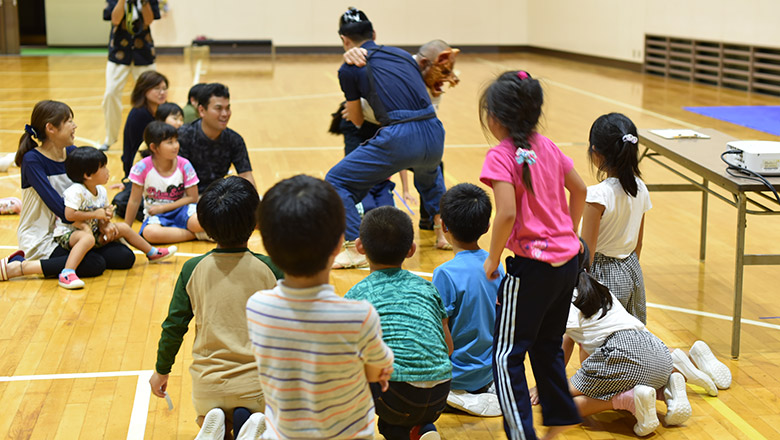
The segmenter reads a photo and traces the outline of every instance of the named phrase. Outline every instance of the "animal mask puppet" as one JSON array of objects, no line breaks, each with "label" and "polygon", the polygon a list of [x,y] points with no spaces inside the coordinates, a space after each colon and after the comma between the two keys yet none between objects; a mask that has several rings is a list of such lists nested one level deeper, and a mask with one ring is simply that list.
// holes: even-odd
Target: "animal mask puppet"
[{"label": "animal mask puppet", "polygon": [[454,70],[455,59],[460,50],[455,48],[444,50],[437,55],[434,60],[430,60],[420,54],[417,55],[420,67],[426,87],[429,89],[433,97],[437,97],[444,93],[442,89],[443,85],[448,82],[451,88],[459,83],[459,79]]}]

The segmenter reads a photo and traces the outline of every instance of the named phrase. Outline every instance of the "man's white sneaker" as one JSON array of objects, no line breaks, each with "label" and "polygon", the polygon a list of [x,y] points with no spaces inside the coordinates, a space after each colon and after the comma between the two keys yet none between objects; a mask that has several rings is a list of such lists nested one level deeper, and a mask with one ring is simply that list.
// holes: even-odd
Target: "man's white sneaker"
[{"label": "man's white sneaker", "polygon": [[699,369],[710,377],[718,389],[726,389],[730,387],[732,380],[732,376],[731,372],[727,366],[716,358],[707,344],[703,341],[699,340],[694,343],[690,350],[689,354],[694,363]]},{"label": "man's white sneaker", "polygon": [[644,436],[648,435],[657,429],[660,424],[657,416],[655,404],[656,397],[656,393],[654,389],[650,387],[642,385],[638,385],[634,387],[634,400],[635,410],[634,414],[637,421],[633,428],[636,435],[640,436]]},{"label": "man's white sneaker", "polygon": [[483,417],[494,417],[502,415],[497,396],[491,393],[471,394],[462,390],[450,390],[447,400],[448,405],[473,415]]},{"label": "man's white sneaker", "polygon": [[202,426],[195,440],[223,440],[225,433],[225,416],[223,411],[219,408],[212,408],[206,415],[203,421]]},{"label": "man's white sneaker", "polygon": [[667,384],[664,388],[664,398],[667,405],[667,412],[664,419],[665,425],[680,425],[686,422],[690,417],[692,413],[692,408],[687,397],[685,379],[681,373],[675,372],[671,374]]},{"label": "man's white sneaker", "polygon": [[718,395],[718,389],[715,384],[709,376],[694,366],[686,354],[680,349],[676,349],[671,354],[674,368],[681,372],[689,383],[702,387],[709,395],[714,397]]},{"label": "man's white sneaker", "polygon": [[355,241],[346,241],[343,250],[336,257],[332,266],[332,269],[346,269],[367,267],[369,265],[365,255],[358,252],[355,246]]}]

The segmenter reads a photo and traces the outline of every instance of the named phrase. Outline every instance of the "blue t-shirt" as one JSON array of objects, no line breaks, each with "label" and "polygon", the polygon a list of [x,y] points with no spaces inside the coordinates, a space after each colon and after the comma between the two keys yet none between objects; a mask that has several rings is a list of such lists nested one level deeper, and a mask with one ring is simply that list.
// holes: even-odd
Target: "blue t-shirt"
[{"label": "blue t-shirt", "polygon": [[383,340],[391,349],[394,355],[393,372],[390,381],[417,382],[447,380],[451,378],[451,365],[443,331],[442,322],[447,316],[439,294],[431,283],[408,271],[398,268],[392,268],[375,271],[351,288],[344,298],[356,300],[366,300],[374,306],[380,316]]},{"label": "blue t-shirt", "polygon": [[[369,51],[369,56],[368,62],[373,73],[377,94],[387,112],[398,110],[422,110],[432,105],[416,61],[410,54],[403,50],[388,46],[382,46],[380,51],[373,52],[380,47],[374,41],[367,41],[361,47]],[[367,69],[344,63],[339,70],[338,74],[341,87],[347,101],[353,101],[362,97],[368,99],[370,88]]]},{"label": "blue t-shirt", "polygon": [[492,281],[488,280],[484,273],[483,266],[489,253],[482,249],[474,251],[462,251],[457,253],[453,259],[437,267],[433,273],[433,283],[439,292],[447,313],[454,346],[454,350],[451,356],[453,371],[452,389],[474,391],[486,386],[493,380],[492,371],[492,355],[493,337],[496,315],[496,303],[499,286],[504,274],[503,266],[499,265],[500,277]]}]

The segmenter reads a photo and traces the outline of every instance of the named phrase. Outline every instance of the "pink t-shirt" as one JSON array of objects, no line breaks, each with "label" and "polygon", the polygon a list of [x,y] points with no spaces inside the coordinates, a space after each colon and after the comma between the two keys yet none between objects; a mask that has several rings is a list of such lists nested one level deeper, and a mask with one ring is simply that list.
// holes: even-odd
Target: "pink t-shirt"
[{"label": "pink t-shirt", "polygon": [[143,195],[145,206],[156,204],[162,204],[175,202],[184,196],[186,189],[197,184],[199,180],[191,163],[185,158],[178,156],[176,169],[170,176],[161,176],[153,166],[152,156],[148,156],[134,165],[129,174],[129,180],[135,184],[143,186]]},{"label": "pink t-shirt", "polygon": [[510,139],[506,139],[488,151],[479,180],[492,188],[494,181],[510,182],[515,188],[517,215],[511,234],[505,246],[517,255],[553,264],[566,262],[579,253],[579,240],[573,229],[564,182],[566,174],[573,169],[573,161],[562,153],[552,141],[536,132],[529,140],[537,157],[536,163],[530,167],[532,183],[535,195],[525,189],[522,180],[522,166],[516,162],[516,148]]}]

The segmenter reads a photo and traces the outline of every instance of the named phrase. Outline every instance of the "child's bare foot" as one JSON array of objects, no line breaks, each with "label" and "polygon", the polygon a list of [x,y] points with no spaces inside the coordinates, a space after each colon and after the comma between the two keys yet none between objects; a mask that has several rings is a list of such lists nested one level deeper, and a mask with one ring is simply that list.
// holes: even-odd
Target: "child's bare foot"
[{"label": "child's bare foot", "polygon": [[559,434],[577,425],[566,425],[562,426],[551,426],[548,430],[544,437],[542,437],[542,440],[550,440],[554,438]]}]

